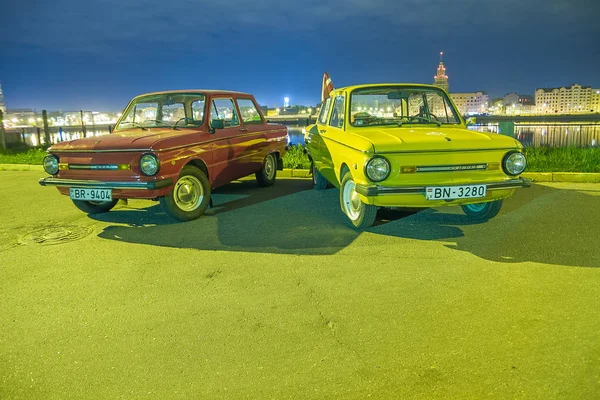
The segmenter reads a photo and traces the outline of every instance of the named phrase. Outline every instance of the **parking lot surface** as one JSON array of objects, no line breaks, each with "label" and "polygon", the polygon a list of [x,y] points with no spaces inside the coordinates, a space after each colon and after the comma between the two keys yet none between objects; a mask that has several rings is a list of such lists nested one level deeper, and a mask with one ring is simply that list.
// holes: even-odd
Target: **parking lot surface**
[{"label": "parking lot surface", "polygon": [[458,208],[382,212],[376,226],[361,233],[348,227],[339,209],[338,190],[314,191],[308,179],[279,179],[272,188],[258,188],[253,180],[238,181],[217,190],[207,216],[184,224],[169,219],[156,202],[139,200],[121,204],[108,214],[89,216],[76,209],[68,198],[37,184],[38,171],[0,171],[0,398],[55,399],[75,398],[336,399],[392,398],[401,399],[523,398],[592,399],[600,394],[600,184],[544,184],[521,190],[506,202],[499,215],[487,223],[471,224]]}]

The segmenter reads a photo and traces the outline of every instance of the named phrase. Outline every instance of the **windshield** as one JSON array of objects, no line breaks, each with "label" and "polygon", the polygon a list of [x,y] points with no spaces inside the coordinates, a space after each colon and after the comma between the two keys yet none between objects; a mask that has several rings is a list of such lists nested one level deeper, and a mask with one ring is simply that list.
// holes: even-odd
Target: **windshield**
[{"label": "windshield", "polygon": [[352,91],[350,105],[350,123],[354,126],[375,126],[380,125],[401,126],[405,124],[435,124],[439,125],[446,124],[461,124],[460,119],[457,112],[448,100],[447,95],[441,90],[433,88],[425,88],[400,86],[392,87],[373,87],[359,89]]},{"label": "windshield", "polygon": [[135,99],[129,105],[114,130],[130,129],[133,127],[143,128],[158,127],[164,127],[185,128],[196,127],[202,124],[204,120],[205,108],[205,95],[198,93],[194,94],[180,93],[165,93],[165,94],[142,96]]}]

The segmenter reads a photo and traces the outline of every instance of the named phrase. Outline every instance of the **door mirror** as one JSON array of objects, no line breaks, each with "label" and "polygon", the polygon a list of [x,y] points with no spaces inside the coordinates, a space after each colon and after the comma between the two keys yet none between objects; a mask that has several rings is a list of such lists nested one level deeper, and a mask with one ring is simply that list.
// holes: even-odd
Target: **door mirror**
[{"label": "door mirror", "polygon": [[466,119],[466,125],[468,126],[475,125],[476,123],[476,118],[474,117],[470,117]]},{"label": "door mirror", "polygon": [[214,133],[216,129],[222,129],[225,127],[224,120],[225,119],[211,119],[210,122],[210,133]]}]

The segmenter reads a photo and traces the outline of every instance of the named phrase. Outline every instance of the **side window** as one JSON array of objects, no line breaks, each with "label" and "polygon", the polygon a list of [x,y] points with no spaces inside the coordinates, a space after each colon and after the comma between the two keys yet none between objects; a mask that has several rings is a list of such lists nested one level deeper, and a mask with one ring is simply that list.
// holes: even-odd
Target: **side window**
[{"label": "side window", "polygon": [[193,102],[192,101],[191,107],[192,113],[192,117],[194,121],[201,123],[204,121],[205,99],[200,99],[202,100],[197,100]]},{"label": "side window", "polygon": [[223,119],[225,127],[239,126],[239,118],[232,99],[228,98],[218,98],[212,100],[211,104],[210,119]]},{"label": "side window", "polygon": [[330,97],[328,98],[327,98],[321,109],[318,120],[319,124],[323,124],[322,125],[326,124],[327,120],[327,116],[330,108],[331,102],[331,97]]},{"label": "side window", "polygon": [[245,124],[258,124],[262,123],[262,120],[260,114],[252,100],[248,99],[238,99],[237,101],[241,116],[242,120]]},{"label": "side window", "polygon": [[334,103],[333,108],[330,119],[329,124],[332,127],[343,128],[344,124],[344,96],[337,96]]}]

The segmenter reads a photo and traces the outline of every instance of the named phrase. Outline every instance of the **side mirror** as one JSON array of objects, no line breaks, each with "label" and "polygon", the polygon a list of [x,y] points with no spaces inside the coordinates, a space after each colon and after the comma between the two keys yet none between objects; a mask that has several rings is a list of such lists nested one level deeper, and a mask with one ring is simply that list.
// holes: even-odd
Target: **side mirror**
[{"label": "side mirror", "polygon": [[224,119],[211,119],[210,122],[210,133],[214,133],[216,129],[223,129],[224,127]]},{"label": "side mirror", "polygon": [[466,119],[466,125],[468,126],[477,124],[476,123],[476,118],[474,117],[470,117]]}]

